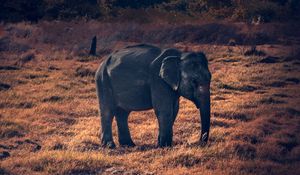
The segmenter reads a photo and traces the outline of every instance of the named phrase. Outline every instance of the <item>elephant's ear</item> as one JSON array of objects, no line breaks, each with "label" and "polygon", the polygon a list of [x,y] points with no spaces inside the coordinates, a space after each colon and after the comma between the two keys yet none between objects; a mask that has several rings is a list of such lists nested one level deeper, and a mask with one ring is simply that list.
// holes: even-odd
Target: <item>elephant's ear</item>
[{"label": "elephant's ear", "polygon": [[169,56],[165,58],[164,58],[162,62],[162,64],[160,70],[159,76],[168,84],[172,87],[172,89],[176,91],[177,90],[179,86],[180,78],[179,64],[180,58],[176,56]]}]

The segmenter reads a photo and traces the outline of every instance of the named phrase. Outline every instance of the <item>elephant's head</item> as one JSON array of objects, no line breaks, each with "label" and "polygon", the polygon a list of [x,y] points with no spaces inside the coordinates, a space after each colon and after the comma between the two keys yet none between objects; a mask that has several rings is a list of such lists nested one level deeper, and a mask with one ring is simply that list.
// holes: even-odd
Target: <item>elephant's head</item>
[{"label": "elephant's head", "polygon": [[173,90],[178,92],[182,96],[192,101],[200,111],[201,117],[201,134],[200,143],[206,143],[208,139],[209,134],[210,122],[210,88],[211,74],[208,68],[208,62],[206,57],[203,53],[187,52],[189,53],[184,53],[180,56],[169,56],[164,58],[161,66],[160,73],[161,78],[171,86]]}]

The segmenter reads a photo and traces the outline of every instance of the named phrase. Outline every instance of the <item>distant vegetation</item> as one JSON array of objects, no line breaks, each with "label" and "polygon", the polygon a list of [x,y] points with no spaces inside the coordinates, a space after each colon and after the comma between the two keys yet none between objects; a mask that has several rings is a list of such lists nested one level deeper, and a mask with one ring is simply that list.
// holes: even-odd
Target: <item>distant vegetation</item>
[{"label": "distant vegetation", "polygon": [[168,19],[175,16],[180,17],[196,18],[201,17],[211,19],[223,19],[237,21],[250,21],[259,19],[265,22],[293,20],[299,20],[300,0],[221,0],[223,1],[215,0],[150,0],[146,1],[134,0],[3,0],[0,5],[0,21],[8,22],[29,21],[36,22],[41,19],[52,20],[70,20],[78,18],[95,19],[106,20],[117,19],[136,20],[144,22],[149,22],[156,19],[157,16],[164,17]]},{"label": "distant vegetation", "polygon": [[[62,174],[66,175],[79,174],[104,174],[176,175],[221,174],[265,175],[300,174],[300,96],[299,92],[300,80],[300,35],[299,0],[104,0],[1,0],[0,7],[0,174]],[[173,128],[174,135],[172,148],[161,149],[156,147],[159,127],[153,110],[131,113],[128,120],[132,137],[137,145],[133,148],[118,147],[113,150],[102,148],[100,142],[100,118],[96,93],[94,76],[99,65],[111,52],[136,43],[147,43],[156,45],[162,48],[176,48],[182,51],[204,52],[207,56],[212,77],[211,88],[211,134],[207,146],[200,146],[198,142],[201,129],[199,111],[191,102],[181,97],[179,112]],[[92,39],[98,44],[95,50],[90,52]],[[115,120],[112,128],[115,137],[118,133]]]}]

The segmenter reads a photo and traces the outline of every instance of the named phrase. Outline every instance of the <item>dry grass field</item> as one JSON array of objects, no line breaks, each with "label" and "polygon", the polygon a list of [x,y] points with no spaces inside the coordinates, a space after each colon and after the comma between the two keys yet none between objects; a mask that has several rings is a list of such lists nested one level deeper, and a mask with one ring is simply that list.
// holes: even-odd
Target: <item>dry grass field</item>
[{"label": "dry grass field", "polygon": [[[102,43],[113,41],[112,38],[102,38],[99,47],[102,53],[95,57],[80,56],[86,52],[74,53],[82,46],[74,43],[74,37],[78,37],[89,48],[89,39],[79,37],[90,37],[83,32],[76,35],[58,34],[63,31],[53,30],[57,25],[43,27],[44,33],[40,33],[40,28],[26,24],[16,24],[1,27],[1,35],[2,49],[0,53],[0,174],[154,174],[300,174],[300,58],[299,41],[290,41],[286,43],[257,45],[257,50],[264,52],[264,56],[243,56],[249,46],[227,46],[223,44],[202,44],[190,42],[167,44],[183,50],[204,51],[209,59],[209,66],[212,73],[212,101],[211,132],[208,144],[202,147],[196,145],[201,131],[199,113],[193,103],[181,98],[180,103],[180,110],[174,126],[173,148],[157,148],[158,124],[153,111],[133,112],[129,119],[129,125],[133,139],[137,146],[132,148],[101,149],[99,137],[100,121],[95,90],[94,73],[108,51],[136,41],[115,41],[106,46]],[[114,138],[117,144],[116,121],[113,125]],[[101,30],[103,36],[112,31]],[[76,30],[76,27],[72,28],[66,25],[66,30]]]}]

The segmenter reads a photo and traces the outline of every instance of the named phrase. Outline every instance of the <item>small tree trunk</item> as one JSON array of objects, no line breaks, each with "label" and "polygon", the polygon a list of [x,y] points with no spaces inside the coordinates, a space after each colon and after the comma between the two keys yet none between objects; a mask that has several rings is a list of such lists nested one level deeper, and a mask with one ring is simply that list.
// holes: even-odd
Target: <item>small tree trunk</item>
[{"label": "small tree trunk", "polygon": [[95,56],[96,54],[96,50],[97,40],[96,36],[94,36],[91,43],[91,47],[90,50],[89,55],[91,55]]}]

